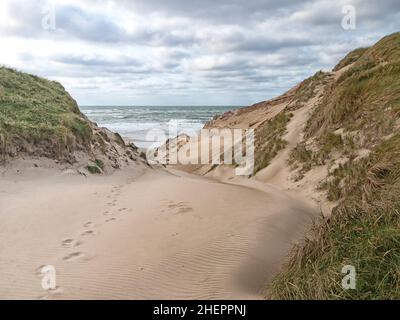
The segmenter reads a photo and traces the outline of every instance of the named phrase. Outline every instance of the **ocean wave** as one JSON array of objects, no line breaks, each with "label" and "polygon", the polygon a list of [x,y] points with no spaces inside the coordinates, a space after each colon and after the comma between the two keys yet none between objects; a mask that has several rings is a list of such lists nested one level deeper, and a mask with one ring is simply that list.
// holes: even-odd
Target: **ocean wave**
[{"label": "ocean wave", "polygon": [[178,130],[178,134],[185,133],[189,135],[196,135],[203,126],[205,122],[211,119],[214,115],[220,114],[233,108],[226,107],[214,107],[210,106],[196,107],[187,106],[187,107],[178,106],[170,107],[146,107],[134,106],[130,107],[114,106],[91,106],[89,107],[81,107],[82,112],[99,125],[110,129],[133,141],[140,147],[148,147],[149,143],[159,142],[159,139],[152,138],[152,135],[157,135],[157,130],[161,139],[170,134],[170,121],[173,120],[177,123]]}]

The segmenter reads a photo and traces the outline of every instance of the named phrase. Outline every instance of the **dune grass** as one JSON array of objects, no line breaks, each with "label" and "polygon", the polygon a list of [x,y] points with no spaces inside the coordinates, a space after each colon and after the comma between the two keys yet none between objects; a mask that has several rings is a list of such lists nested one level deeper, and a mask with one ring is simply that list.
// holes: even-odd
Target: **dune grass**
[{"label": "dune grass", "polygon": [[88,121],[80,112],[76,103],[59,83],[47,80],[8,68],[0,67],[0,136],[2,144],[1,153],[14,152],[28,152],[40,145],[43,151],[54,157],[61,154],[70,152],[69,148],[88,146],[93,135]]},{"label": "dune grass", "polygon": [[[400,49],[400,34],[397,33],[384,38],[371,48],[361,50],[362,54],[352,67],[341,75],[338,81],[331,84],[319,105],[306,123],[305,135],[306,139],[314,138],[317,151],[312,153],[312,157],[305,159],[298,151],[311,153],[304,145],[300,145],[292,151],[291,159],[303,163],[303,167],[309,169],[314,165],[323,164],[331,158],[332,152],[337,151],[350,156],[352,150],[363,148],[370,149],[378,145],[388,136],[400,128]],[[345,134],[345,138],[334,132],[340,128]]]},{"label": "dune grass", "polygon": [[273,118],[267,121],[258,128],[255,133],[255,157],[254,174],[264,168],[268,166],[273,158],[277,155],[280,150],[284,149],[287,143],[283,138],[286,131],[286,127],[289,121],[293,114],[286,112],[282,112]]},{"label": "dune grass", "polygon": [[96,164],[92,164],[94,165],[87,165],[86,168],[91,174],[101,174],[102,172],[102,171],[98,165]]},{"label": "dune grass", "polygon": [[306,137],[320,136],[327,132],[342,128],[348,131],[358,131],[362,132],[363,139],[362,143],[364,147],[373,146],[385,135],[392,133],[400,114],[400,32],[381,39],[374,47],[367,50],[355,64],[339,78],[338,82],[333,84],[319,106],[309,120],[306,127]]},{"label": "dune grass", "polygon": [[[346,183],[335,186],[340,197],[345,196],[344,200],[334,211],[330,221],[321,221],[314,226],[309,236],[304,243],[293,248],[284,271],[272,282],[270,298],[283,299],[400,299],[400,200],[398,196],[400,191],[400,135],[398,134],[385,142],[373,151],[369,157],[337,169],[332,175],[340,180],[346,179]],[[343,265],[351,265],[355,266],[357,274],[356,290],[344,290],[341,285],[341,280],[344,276],[341,272]]]},{"label": "dune grass", "polygon": [[[400,299],[400,136],[399,132],[400,106],[400,32],[384,38],[371,48],[363,51],[359,57],[354,63],[326,93],[320,105],[311,116],[306,126],[306,138],[315,141],[318,148],[315,153],[308,150],[305,144],[299,145],[292,154],[292,161],[315,164],[324,159],[329,161],[333,151],[342,155],[361,148],[367,148],[372,152],[366,157],[358,159],[353,154],[346,163],[338,166],[329,176],[324,186],[329,200],[339,202],[329,220],[317,221],[303,243],[295,245],[282,271],[274,280],[269,288],[269,298],[278,299]],[[344,290],[340,284],[344,275],[341,271],[344,265],[353,265],[357,270],[356,290]],[[345,134],[356,133],[346,140],[335,132],[340,128]]]},{"label": "dune grass", "polygon": [[329,74],[321,71],[318,71],[312,76],[306,79],[300,83],[294,95],[292,105],[287,108],[288,111],[293,111],[304,106],[304,104],[310,100],[311,98],[315,96],[316,90],[318,86],[323,86],[328,84],[328,80]]},{"label": "dune grass", "polygon": [[333,71],[337,71],[357,61],[368,49],[369,48],[357,48],[349,53],[334,67]]}]

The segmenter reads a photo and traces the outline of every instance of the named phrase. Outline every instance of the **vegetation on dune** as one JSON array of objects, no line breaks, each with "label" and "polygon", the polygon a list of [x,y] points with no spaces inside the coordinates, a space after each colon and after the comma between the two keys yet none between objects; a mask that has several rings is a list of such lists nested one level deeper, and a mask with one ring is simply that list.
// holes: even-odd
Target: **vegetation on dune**
[{"label": "vegetation on dune", "polygon": [[95,159],[95,161],[94,161],[97,167],[99,167],[101,169],[105,168],[104,167],[104,163],[103,161],[99,159]]},{"label": "vegetation on dune", "polygon": [[[256,131],[255,156],[255,173],[268,166],[272,160],[278,153],[278,152],[286,147],[287,143],[283,138],[283,137],[286,132],[286,127],[293,115],[291,112],[303,107],[310,99],[316,96],[316,91],[319,86],[326,86],[329,82],[329,74],[319,71],[312,76],[301,82],[295,92],[291,101],[285,109],[276,116],[262,124]],[[299,151],[300,147],[295,150]]]},{"label": "vegetation on dune", "polygon": [[[329,187],[329,192],[336,194],[338,198],[344,196],[343,200],[333,213],[330,221],[317,223],[309,236],[302,245],[295,246],[284,270],[272,283],[270,298],[285,299],[400,299],[400,199],[398,195],[400,191],[400,135],[397,134],[375,149],[369,157],[337,169],[333,176],[344,183]],[[356,290],[344,290],[341,286],[341,281],[344,276],[341,272],[343,265],[354,265],[356,272]]]},{"label": "vegetation on dune", "polygon": [[40,149],[44,156],[49,156],[55,158],[68,154],[75,148],[87,149],[92,138],[92,132],[89,122],[80,112],[76,103],[59,83],[47,80],[31,75],[19,72],[9,68],[1,67],[0,72],[0,150],[3,155],[24,152],[29,153]]},{"label": "vegetation on dune", "polygon": [[317,88],[320,86],[326,86],[329,82],[329,74],[319,71],[312,76],[301,82],[295,92],[291,101],[285,109],[276,116],[262,124],[261,126],[256,129],[255,154],[255,167],[254,174],[268,166],[272,160],[278,153],[286,147],[287,143],[283,138],[283,137],[286,132],[286,127],[293,115],[291,112],[303,107],[311,98],[315,97]]},{"label": "vegetation on dune", "polygon": [[104,167],[104,163],[103,161],[99,159],[95,159],[93,162],[93,163],[87,165],[86,168],[91,174],[101,174],[103,171]]},{"label": "vegetation on dune", "polygon": [[[315,140],[313,151],[303,143],[293,150],[291,158],[303,164],[304,169],[309,169],[314,165],[324,164],[328,160],[332,160],[332,152],[339,152],[350,157],[357,157],[351,152],[360,149],[371,149],[381,143],[391,134],[400,128],[400,37],[399,32],[383,39],[370,49],[363,49],[363,53],[350,69],[343,73],[341,77],[330,85],[318,106],[307,122],[305,132],[305,138]],[[298,154],[299,149],[313,155],[305,160]],[[340,129],[343,133],[335,133]]]},{"label": "vegetation on dune", "polygon": [[258,127],[255,133],[255,155],[254,174],[261,170],[269,165],[271,161],[277,154],[280,150],[284,149],[287,143],[283,138],[286,131],[286,127],[292,115],[292,113],[282,112],[278,114],[278,115],[262,124],[260,127]]},{"label": "vegetation on dune", "polygon": [[298,87],[294,95],[293,100],[291,104],[287,109],[293,111],[304,106],[304,104],[310,100],[311,98],[315,96],[316,90],[318,86],[325,86],[329,81],[329,73],[318,71],[312,76],[301,82]]},{"label": "vegetation on dune", "polygon": [[[303,243],[294,247],[283,270],[275,279],[270,288],[270,298],[287,299],[400,299],[400,200],[399,195],[400,187],[400,33],[396,33],[384,38],[371,48],[363,49],[354,56],[348,56],[341,62],[342,66],[355,62],[329,89],[318,107],[309,119],[306,129],[306,140],[315,142],[312,151],[304,142],[296,147],[291,156],[291,163],[300,163],[307,168],[335,158],[334,154],[347,155],[348,161],[340,165],[330,173],[323,187],[327,190],[328,200],[340,202],[329,220],[316,223]],[[353,265],[357,273],[355,290],[344,290],[340,284],[344,275],[341,271],[344,265]],[[363,148],[370,150],[369,155],[359,158],[356,152]]]},{"label": "vegetation on dune", "polygon": [[362,134],[363,140],[359,142],[365,147],[374,146],[384,135],[392,133],[400,114],[400,33],[396,33],[381,40],[373,47],[367,50],[354,64],[350,69],[343,73],[337,82],[333,84],[308,122],[306,130],[306,137],[321,136],[327,132],[342,128],[347,132],[358,131]]},{"label": "vegetation on dune", "polygon": [[299,180],[304,177],[304,173],[305,173],[311,169],[312,165],[315,165],[315,158],[312,151],[308,149],[307,148],[304,142],[302,142],[297,145],[290,153],[288,162],[290,166],[294,169],[300,168],[299,169],[299,175],[297,179],[298,180]]},{"label": "vegetation on dune", "polygon": [[86,168],[91,174],[101,174],[102,172],[100,168],[96,165],[87,165]]},{"label": "vegetation on dune", "polygon": [[125,143],[123,139],[119,133],[114,133],[115,137],[115,140],[119,145],[124,146],[125,146]]},{"label": "vegetation on dune", "polygon": [[359,48],[354,50],[349,53],[334,67],[333,71],[337,71],[355,62],[365,53],[368,48]]},{"label": "vegetation on dune", "polygon": [[107,171],[111,168],[115,169],[127,164],[129,160],[136,161],[137,148],[131,143],[128,147],[121,136],[104,128],[100,128],[81,113],[75,101],[59,83],[4,67],[0,67],[0,159],[2,163],[19,156],[26,156],[45,157],[72,164],[77,163],[85,166],[90,173],[101,173]]}]

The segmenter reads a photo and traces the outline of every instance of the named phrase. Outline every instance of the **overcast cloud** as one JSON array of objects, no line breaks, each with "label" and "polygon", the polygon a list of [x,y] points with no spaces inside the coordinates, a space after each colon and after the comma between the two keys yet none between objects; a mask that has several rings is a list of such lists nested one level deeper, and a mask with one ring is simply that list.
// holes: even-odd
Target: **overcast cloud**
[{"label": "overcast cloud", "polygon": [[[281,1],[259,0],[152,0],[122,0],[118,1],[96,0],[87,1],[77,0],[0,0],[0,63],[17,69],[60,81],[77,100],[80,105],[216,105],[248,105],[280,94],[300,81],[321,69],[329,70],[349,51],[355,48],[370,45],[383,36],[400,30],[400,0],[320,0],[308,1],[286,0]],[[356,30],[346,30],[341,27],[344,5],[353,5],[356,10]],[[55,15],[55,29],[43,28],[43,22],[54,7]]]}]

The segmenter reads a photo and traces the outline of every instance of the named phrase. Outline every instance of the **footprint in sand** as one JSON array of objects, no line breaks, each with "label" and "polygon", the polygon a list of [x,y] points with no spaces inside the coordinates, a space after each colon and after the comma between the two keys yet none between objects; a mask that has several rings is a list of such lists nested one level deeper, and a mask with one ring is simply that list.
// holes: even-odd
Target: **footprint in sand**
[{"label": "footprint in sand", "polygon": [[81,252],[74,252],[70,254],[67,254],[69,255],[63,257],[63,260],[68,261],[75,260],[81,258],[83,258],[85,255]]},{"label": "footprint in sand", "polygon": [[93,230],[87,230],[82,233],[81,232],[81,236],[93,236],[97,233]]},{"label": "footprint in sand", "polygon": [[94,227],[94,223],[89,221],[90,222],[85,223],[84,226],[85,228],[89,228]]},{"label": "footprint in sand", "polygon": [[62,247],[68,248],[80,246],[82,243],[80,241],[70,238],[68,239],[66,239],[61,242]]},{"label": "footprint in sand", "polygon": [[108,216],[114,215],[112,214],[114,213],[107,211],[105,211],[103,214],[103,215]]},{"label": "footprint in sand", "polygon": [[114,189],[116,190],[112,190],[111,193],[113,193],[114,196],[120,196],[120,189]]},{"label": "footprint in sand", "polygon": [[193,208],[187,205],[187,203],[183,202],[173,203],[175,202],[168,202],[171,203],[167,206],[169,210],[174,210],[175,212],[175,214],[182,214],[193,211]]},{"label": "footprint in sand", "polygon": [[117,210],[120,212],[122,212],[127,210],[127,208],[121,208]]},{"label": "footprint in sand", "polygon": [[46,265],[43,265],[39,266],[39,267],[35,269],[35,275],[40,278],[43,276],[42,270],[45,266]]},{"label": "footprint in sand", "polygon": [[67,255],[62,258],[65,261],[74,261],[85,262],[90,260],[94,258],[94,255],[89,255],[85,253],[78,251],[76,252],[74,252]]},{"label": "footprint in sand", "polygon": [[180,207],[176,213],[177,214],[182,214],[193,211],[193,208],[189,207]]},{"label": "footprint in sand", "polygon": [[116,218],[108,218],[110,219],[106,219],[105,222],[117,221],[116,220]]},{"label": "footprint in sand", "polygon": [[177,203],[170,201],[171,202],[167,202],[169,203],[168,206],[169,209],[179,208],[180,207],[185,206],[186,203],[184,202],[177,202]]}]

